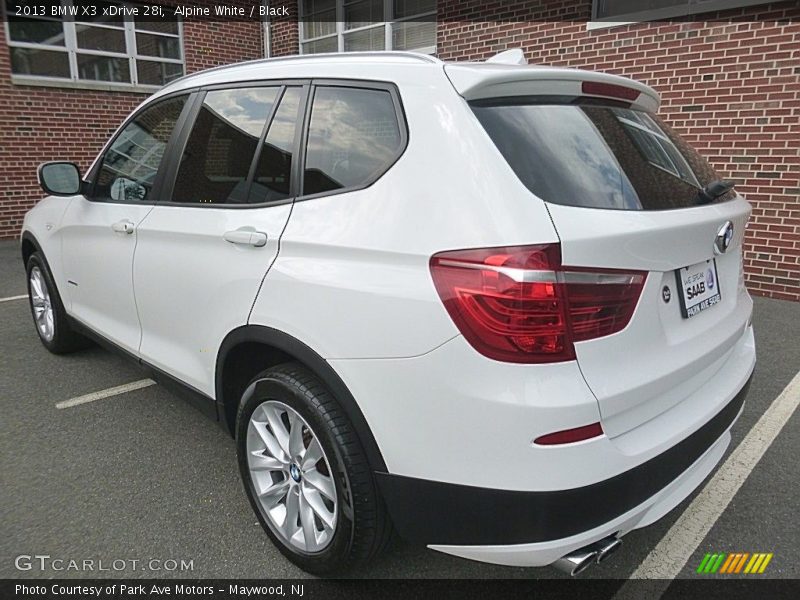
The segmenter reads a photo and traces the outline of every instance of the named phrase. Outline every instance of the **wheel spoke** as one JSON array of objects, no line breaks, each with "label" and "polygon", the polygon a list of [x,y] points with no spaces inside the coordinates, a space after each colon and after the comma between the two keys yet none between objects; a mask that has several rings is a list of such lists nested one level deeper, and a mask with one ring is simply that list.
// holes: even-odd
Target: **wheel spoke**
[{"label": "wheel spoke", "polygon": [[331,501],[335,501],[335,490],[333,482],[331,478],[322,474],[317,469],[313,469],[303,473],[303,478],[304,482],[320,492]]},{"label": "wheel spoke", "polygon": [[283,526],[283,532],[287,539],[291,540],[291,539],[298,529],[297,520],[298,522],[299,506],[299,494],[295,491],[290,491],[286,497],[286,517]]},{"label": "wheel spoke", "polygon": [[299,510],[306,550],[311,551],[315,550],[317,545],[316,536],[316,526],[313,511],[302,492],[299,497]]},{"label": "wheel spoke", "polygon": [[249,466],[251,471],[282,471],[285,465],[281,461],[274,457],[265,455],[260,451],[255,451],[250,454]]},{"label": "wheel spoke", "polygon": [[266,417],[273,435],[279,444],[281,449],[287,458],[291,459],[291,453],[289,447],[289,434],[281,418],[281,415],[275,407],[267,405],[263,407],[263,412]]},{"label": "wheel spoke", "polygon": [[323,455],[322,448],[315,436],[311,441],[302,458],[302,462],[301,466],[303,470],[310,470],[322,459]]},{"label": "wheel spoke", "polygon": [[292,459],[299,459],[305,450],[303,439],[303,422],[298,416],[292,413],[288,413],[289,416],[290,426],[288,445],[289,454]]},{"label": "wheel spoke", "polygon": [[31,287],[35,297],[44,299],[44,295],[42,289],[42,283],[38,273],[38,271],[33,271],[31,277]]},{"label": "wheel spoke", "polygon": [[257,494],[267,509],[272,508],[278,504],[282,500],[286,497],[290,487],[288,480],[285,480],[278,483],[275,483]]},{"label": "wheel spoke", "polygon": [[288,457],[286,457],[280,445],[277,440],[267,428],[267,423],[259,421],[252,420],[251,423],[269,453],[275,458],[284,463],[288,463]]},{"label": "wheel spoke", "polygon": [[306,500],[315,514],[317,515],[322,522],[324,527],[329,530],[333,530],[334,526],[334,516],[325,505],[320,494],[317,490],[307,487],[304,491],[304,495]]}]

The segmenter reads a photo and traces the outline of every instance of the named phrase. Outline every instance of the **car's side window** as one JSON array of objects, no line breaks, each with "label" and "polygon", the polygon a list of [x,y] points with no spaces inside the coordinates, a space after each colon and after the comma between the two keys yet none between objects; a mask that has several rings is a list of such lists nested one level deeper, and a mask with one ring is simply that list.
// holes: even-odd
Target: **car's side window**
[{"label": "car's side window", "polygon": [[93,200],[113,202],[143,202],[152,201],[151,191],[168,142],[187,100],[187,94],[158,102],[146,108],[125,126],[104,154],[91,195]]},{"label": "car's side window", "polygon": [[290,197],[290,178],[293,156],[296,127],[303,89],[299,87],[287,87],[281,99],[280,104],[270,124],[265,140],[258,157],[253,179],[249,192],[248,201],[252,204],[282,200]]},{"label": "car's side window", "polygon": [[206,94],[182,154],[171,200],[176,203],[211,204],[242,204],[248,201],[248,180],[250,169],[268,118],[277,100],[281,87],[268,87],[242,88],[212,91]]},{"label": "car's side window", "polygon": [[403,142],[393,99],[390,92],[385,90],[330,86],[319,86],[314,93],[307,143],[303,180],[303,196],[341,189],[362,187],[371,183],[385,171],[397,157]]}]

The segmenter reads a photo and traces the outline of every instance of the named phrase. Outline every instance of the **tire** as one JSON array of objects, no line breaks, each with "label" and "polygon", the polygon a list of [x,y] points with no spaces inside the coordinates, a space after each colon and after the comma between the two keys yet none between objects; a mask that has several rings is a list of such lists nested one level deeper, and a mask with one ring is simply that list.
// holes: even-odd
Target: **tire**
[{"label": "tire", "polygon": [[[338,576],[367,563],[383,550],[391,536],[392,527],[364,451],[351,423],[332,395],[315,375],[299,363],[285,363],[266,370],[254,379],[242,398],[236,419],[236,439],[239,467],[247,496],[264,530],[284,556],[305,571],[318,576]],[[318,491],[329,486],[319,485],[328,469],[328,477],[335,486],[335,504]],[[280,514],[289,515],[292,490],[297,490],[298,517],[280,522]],[[314,439],[319,442],[323,455],[312,469],[308,463],[316,458]],[[290,452],[269,452],[281,437]],[[313,515],[313,534],[309,538],[303,515]],[[283,430],[268,447],[266,440],[276,427],[280,430],[282,423]],[[292,433],[297,426],[302,433],[301,446]],[[301,529],[290,538],[286,534],[299,523]],[[289,486],[281,508],[280,497],[284,486]],[[265,457],[269,463],[263,470],[252,470],[261,465]],[[330,527],[330,512],[335,513],[334,525]],[[315,507],[321,498],[326,505]],[[255,493],[256,485],[262,493],[261,497]],[[277,502],[277,508],[264,508]]]},{"label": "tire", "polygon": [[47,264],[39,252],[34,252],[28,259],[26,264],[27,284],[30,309],[39,338],[43,345],[51,352],[55,354],[62,354],[75,351],[87,347],[90,343],[86,338],[75,332],[71,328],[61,299]]}]

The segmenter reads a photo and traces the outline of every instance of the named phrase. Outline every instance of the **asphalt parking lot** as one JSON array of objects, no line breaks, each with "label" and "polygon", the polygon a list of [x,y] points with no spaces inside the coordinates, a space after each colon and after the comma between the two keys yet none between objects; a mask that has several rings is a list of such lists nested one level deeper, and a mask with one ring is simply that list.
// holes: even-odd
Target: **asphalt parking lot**
[{"label": "asphalt parking lot", "polygon": [[[0,541],[0,578],[31,577],[80,577],[91,573],[16,570],[15,556],[42,554],[69,559],[193,560],[193,571],[186,572],[127,570],[94,576],[282,578],[306,576],[274,549],[256,521],[240,485],[233,442],[216,424],[157,385],[59,411],[55,403],[144,378],[135,366],[97,347],[61,358],[48,353],[37,339],[25,298],[0,301],[0,397],[2,412],[0,419],[0,503],[3,513]],[[797,515],[800,486],[800,416],[795,412],[683,568],[679,577],[699,577],[693,572],[706,552],[772,552],[775,556],[763,577],[800,578],[800,520]],[[734,428],[730,453],[742,440],[761,415],[800,370],[800,304],[758,298],[754,318],[758,348],[758,365],[744,412]],[[360,576],[371,577],[506,578],[539,578],[564,577],[553,569],[524,569],[499,567],[457,559],[395,540],[386,554]],[[613,559],[586,572],[582,577],[628,578],[691,502],[691,497],[669,515],[650,527],[630,533]],[[0,247],[0,299],[27,293],[16,242],[1,242]]]}]

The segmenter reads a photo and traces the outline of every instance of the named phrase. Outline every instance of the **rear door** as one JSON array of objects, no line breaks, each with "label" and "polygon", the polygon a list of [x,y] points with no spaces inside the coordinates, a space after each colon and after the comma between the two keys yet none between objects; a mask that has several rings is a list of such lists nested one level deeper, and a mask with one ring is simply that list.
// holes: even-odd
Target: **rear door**
[{"label": "rear door", "polygon": [[714,376],[744,332],[753,306],[743,284],[741,251],[744,231],[750,211],[749,203],[731,191],[711,201],[700,192],[719,177],[700,156],[654,115],[619,102],[580,98],[560,99],[477,102],[472,108],[507,161],[530,190],[545,201],[561,242],[562,262],[566,266],[606,268],[645,272],[647,278],[634,314],[628,326],[617,333],[575,343],[575,351],[581,371],[599,402],[605,434],[615,437],[645,423],[684,400]]},{"label": "rear door", "polygon": [[62,261],[67,284],[65,294],[70,314],[86,325],[128,351],[136,353],[141,339],[132,279],[133,258],[138,239],[138,227],[153,207],[160,192],[161,166],[172,136],[186,104],[189,95],[183,94],[150,104],[136,115],[123,127],[98,161],[89,193],[71,202],[62,220]]},{"label": "rear door", "polygon": [[277,255],[279,240],[290,213],[296,179],[293,174],[308,83],[293,82],[200,91],[194,101],[193,112],[182,137],[164,203],[160,201],[138,228],[139,240],[134,264],[133,277],[142,329],[141,358],[213,398],[213,376],[217,350],[228,331],[245,324],[266,272]]}]

